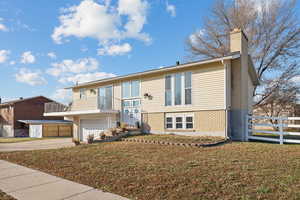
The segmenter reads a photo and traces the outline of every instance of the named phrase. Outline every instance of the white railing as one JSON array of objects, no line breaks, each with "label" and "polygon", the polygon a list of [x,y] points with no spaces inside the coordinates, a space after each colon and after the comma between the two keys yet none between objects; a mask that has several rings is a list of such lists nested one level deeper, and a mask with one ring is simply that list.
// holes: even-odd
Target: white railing
[{"label": "white railing", "polygon": [[69,107],[65,106],[65,105],[53,102],[49,102],[51,103],[45,103],[44,106],[44,113],[60,112],[64,112],[69,110]]},{"label": "white railing", "polygon": [[[300,135],[300,132],[294,132],[286,131],[286,128],[294,128],[300,130],[300,124],[292,124],[296,121],[300,121],[300,117],[273,117],[257,116],[247,115],[246,118],[246,125],[247,129],[246,134],[246,140],[257,140],[275,142],[279,142],[280,144],[289,143],[295,143],[300,144],[300,138],[298,140],[297,138],[293,139],[287,139],[283,137],[285,136],[300,136]],[[278,122],[275,124],[262,122],[262,123],[257,120],[275,120]],[[258,129],[259,127],[263,127],[271,129],[275,128],[278,130],[268,130]],[[258,135],[255,133],[261,133],[266,134],[266,136],[262,135]],[[279,138],[273,138],[269,136],[279,136]],[[288,123],[292,121],[294,122],[292,123]]]}]

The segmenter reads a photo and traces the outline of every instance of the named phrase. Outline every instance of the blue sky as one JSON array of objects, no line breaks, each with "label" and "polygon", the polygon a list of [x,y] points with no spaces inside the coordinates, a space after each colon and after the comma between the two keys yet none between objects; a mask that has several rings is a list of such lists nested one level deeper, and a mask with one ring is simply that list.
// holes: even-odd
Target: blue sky
[{"label": "blue sky", "polygon": [[[210,5],[209,1],[191,1],[187,4],[185,0],[133,0],[114,0],[110,1],[98,0],[55,0],[47,1],[25,0],[0,0],[0,97],[6,99],[43,95],[61,100],[66,94],[59,89],[72,85],[77,81],[116,75],[121,75],[174,64],[177,60],[184,61],[188,54],[185,49],[185,41],[191,33],[201,28],[201,19],[206,13]],[[81,27],[76,27],[76,17],[81,17],[88,22],[90,18],[95,26],[104,26],[98,29],[86,24]],[[58,17],[69,15],[69,21],[63,23]],[[55,28],[61,28],[54,37]],[[78,66],[73,69],[69,69],[71,65]],[[120,33],[114,33],[109,33],[116,30]],[[98,10],[101,14],[97,15]]]},{"label": "blue sky", "polygon": [[6,100],[19,97],[26,97],[42,95],[64,102],[69,100],[68,93],[60,89],[73,85],[78,82],[131,73],[175,64],[177,60],[183,62],[187,60],[189,54],[186,50],[185,42],[189,35],[202,28],[202,18],[207,15],[213,1],[185,0],[54,0],[48,1],[26,0],[0,0],[0,97]]}]

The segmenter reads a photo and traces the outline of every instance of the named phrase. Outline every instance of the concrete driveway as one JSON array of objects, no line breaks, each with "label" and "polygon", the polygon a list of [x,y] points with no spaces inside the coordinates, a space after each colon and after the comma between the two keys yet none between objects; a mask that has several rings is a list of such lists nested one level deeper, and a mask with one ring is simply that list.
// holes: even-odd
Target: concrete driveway
[{"label": "concrete driveway", "polygon": [[0,152],[22,151],[38,150],[45,149],[55,149],[74,146],[74,143],[73,143],[71,138],[61,138],[56,139],[52,139],[40,140],[24,142],[16,143],[6,143],[0,144]]}]

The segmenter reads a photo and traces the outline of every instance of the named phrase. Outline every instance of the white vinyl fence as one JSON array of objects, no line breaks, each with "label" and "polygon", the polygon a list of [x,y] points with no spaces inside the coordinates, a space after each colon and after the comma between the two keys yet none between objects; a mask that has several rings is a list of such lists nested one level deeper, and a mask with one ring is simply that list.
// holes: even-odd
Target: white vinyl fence
[{"label": "white vinyl fence", "polygon": [[[298,129],[298,131],[300,131],[300,124],[295,124],[294,125],[295,121],[300,121],[300,117],[273,117],[257,116],[247,115],[247,120],[246,118],[247,125],[246,140],[259,140],[264,141],[277,142],[281,144],[286,143],[293,143],[300,144],[300,138],[298,140],[297,138],[293,139],[287,139],[283,137],[286,136],[300,136],[300,135],[300,132],[294,132],[290,132],[285,129],[290,128]],[[272,122],[264,122],[270,120],[275,120],[278,122],[275,124],[270,123]],[[262,135],[254,135],[257,133],[261,133],[266,134],[266,136]],[[270,136],[275,135],[280,137],[278,138],[270,137]],[[272,129],[276,127],[278,131]],[[271,130],[267,130],[264,128],[267,128]],[[269,137],[268,136],[269,133]]]}]

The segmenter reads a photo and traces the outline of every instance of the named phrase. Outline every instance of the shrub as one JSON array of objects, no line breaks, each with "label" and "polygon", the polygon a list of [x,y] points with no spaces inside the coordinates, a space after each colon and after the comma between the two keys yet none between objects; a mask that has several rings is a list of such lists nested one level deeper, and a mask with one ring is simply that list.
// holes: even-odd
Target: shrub
[{"label": "shrub", "polygon": [[80,143],[80,142],[78,138],[72,138],[72,141],[76,146],[81,144]]},{"label": "shrub", "polygon": [[100,139],[104,140],[106,136],[104,132],[101,132],[100,135]]},{"label": "shrub", "polygon": [[88,134],[87,142],[88,140],[88,144],[92,144],[94,140],[94,136],[95,135],[91,134],[89,136]]}]

